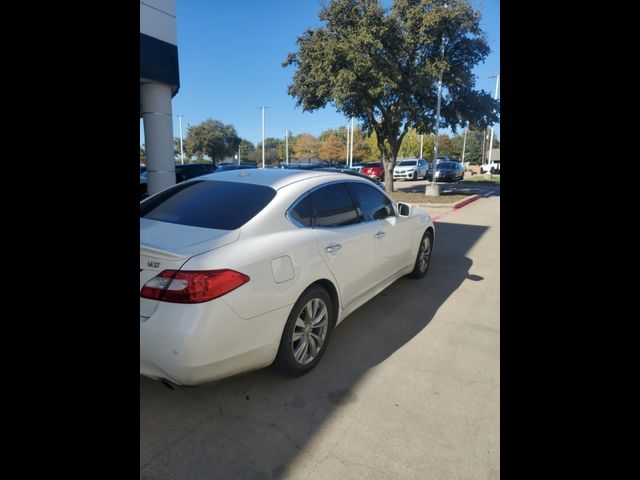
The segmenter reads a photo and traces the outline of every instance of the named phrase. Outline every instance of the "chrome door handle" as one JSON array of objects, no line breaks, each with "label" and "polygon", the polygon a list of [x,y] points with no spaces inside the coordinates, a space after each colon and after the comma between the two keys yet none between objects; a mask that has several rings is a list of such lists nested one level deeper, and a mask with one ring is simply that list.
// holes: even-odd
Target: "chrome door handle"
[{"label": "chrome door handle", "polygon": [[383,232],[378,232],[375,234],[375,238],[381,238],[385,236],[385,233]]},{"label": "chrome door handle", "polygon": [[341,245],[339,244],[333,244],[335,245],[331,245],[324,248],[325,252],[329,253],[333,253],[341,249]]}]

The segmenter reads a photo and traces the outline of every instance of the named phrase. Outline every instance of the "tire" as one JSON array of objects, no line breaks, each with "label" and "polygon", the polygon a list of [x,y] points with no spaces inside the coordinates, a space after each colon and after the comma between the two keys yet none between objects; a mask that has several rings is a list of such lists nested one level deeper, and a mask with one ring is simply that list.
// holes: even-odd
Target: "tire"
[{"label": "tire", "polygon": [[[430,262],[431,255],[433,247],[433,232],[428,229],[424,234],[421,240],[413,271],[408,276],[411,278],[419,279],[424,277],[427,273]],[[424,256],[425,247],[428,247],[428,253]]]},{"label": "tire", "polygon": [[490,170],[491,175],[492,174],[495,174],[495,169],[493,166]]},{"label": "tire", "polygon": [[[278,353],[274,362],[274,366],[285,375],[297,377],[305,374],[312,370],[320,361],[326,350],[335,321],[333,302],[325,289],[317,285],[309,288],[302,294],[293,307],[289,316],[282,335]],[[323,339],[320,347],[314,355],[309,349],[313,346],[317,347],[318,339]],[[306,320],[311,310],[311,326]],[[324,315],[320,316],[325,306],[326,308]],[[294,333],[297,338],[294,341]]]}]

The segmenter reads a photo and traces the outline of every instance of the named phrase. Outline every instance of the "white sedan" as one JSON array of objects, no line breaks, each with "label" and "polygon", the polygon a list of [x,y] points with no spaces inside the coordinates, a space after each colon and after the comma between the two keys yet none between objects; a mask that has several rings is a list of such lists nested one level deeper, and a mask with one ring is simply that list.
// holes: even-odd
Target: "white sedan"
[{"label": "white sedan", "polygon": [[206,175],[169,188],[140,202],[140,374],[180,385],[197,385],[274,363],[285,374],[299,376],[311,370],[326,352],[333,328],[348,315],[404,275],[422,279],[428,269],[434,237],[434,223],[426,213],[407,204],[397,204],[368,180],[341,173],[271,169],[248,169]]}]

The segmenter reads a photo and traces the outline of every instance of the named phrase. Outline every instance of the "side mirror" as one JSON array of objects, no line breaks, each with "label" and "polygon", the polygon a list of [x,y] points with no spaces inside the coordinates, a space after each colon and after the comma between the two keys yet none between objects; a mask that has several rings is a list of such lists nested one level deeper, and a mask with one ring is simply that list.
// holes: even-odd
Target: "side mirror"
[{"label": "side mirror", "polygon": [[400,202],[402,203],[398,203],[398,212],[399,216],[404,217],[408,217],[411,215],[412,211],[412,207],[410,204],[404,203]]}]

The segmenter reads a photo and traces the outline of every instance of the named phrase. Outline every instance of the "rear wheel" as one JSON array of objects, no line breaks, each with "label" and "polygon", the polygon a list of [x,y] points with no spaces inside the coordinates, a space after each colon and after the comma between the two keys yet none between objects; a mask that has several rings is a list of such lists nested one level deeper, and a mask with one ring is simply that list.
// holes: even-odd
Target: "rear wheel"
[{"label": "rear wheel", "polygon": [[422,278],[426,275],[430,262],[431,253],[433,244],[433,234],[431,230],[427,230],[423,235],[416,259],[413,271],[407,276],[418,279]]},{"label": "rear wheel", "polygon": [[319,286],[313,286],[302,294],[294,306],[289,316],[282,336],[278,353],[274,365],[283,373],[290,376],[300,376],[310,371],[318,364],[326,349],[334,323],[334,308],[332,300],[326,290]]},{"label": "rear wheel", "polygon": [[494,167],[493,166],[490,170],[491,175],[492,174],[495,174],[496,171]]}]

